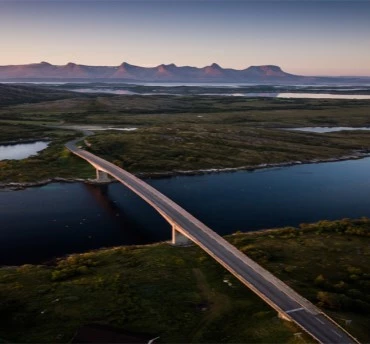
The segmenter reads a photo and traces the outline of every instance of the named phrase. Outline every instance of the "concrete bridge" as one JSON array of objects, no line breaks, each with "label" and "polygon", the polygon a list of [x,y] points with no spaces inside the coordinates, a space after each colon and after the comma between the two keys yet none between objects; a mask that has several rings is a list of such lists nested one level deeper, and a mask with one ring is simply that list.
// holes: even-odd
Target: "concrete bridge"
[{"label": "concrete bridge", "polygon": [[119,167],[91,153],[76,147],[77,139],[66,144],[66,148],[76,155],[84,159],[97,169],[97,179],[106,180],[108,175],[116,179],[126,186],[157,210],[169,223],[172,227],[172,244],[185,244],[190,240],[201,248],[273,308],[277,311],[281,318],[295,323],[320,343],[359,343],[357,340],[315,306],[265,269],[252,260],[173,201],[143,181]]}]

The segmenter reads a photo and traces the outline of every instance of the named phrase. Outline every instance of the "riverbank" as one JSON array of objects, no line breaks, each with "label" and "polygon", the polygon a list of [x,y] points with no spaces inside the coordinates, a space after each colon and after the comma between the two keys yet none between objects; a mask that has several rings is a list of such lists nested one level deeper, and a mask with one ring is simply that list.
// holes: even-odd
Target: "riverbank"
[{"label": "riverbank", "polygon": [[257,170],[273,168],[278,168],[294,166],[294,165],[313,164],[335,162],[350,160],[356,160],[365,158],[370,157],[370,152],[357,152],[350,155],[345,155],[340,157],[336,157],[325,159],[317,159],[297,161],[291,161],[279,163],[267,163],[256,165],[250,165],[232,168],[216,168],[196,170],[179,170],[167,172],[153,172],[149,173],[141,172],[136,173],[135,175],[142,178],[161,178],[185,175],[191,176],[192,175],[199,175],[217,173],[231,172],[242,171],[248,171],[252,172]]},{"label": "riverbank", "polygon": [[27,139],[21,139],[4,141],[0,141],[0,145],[14,145],[19,144],[34,143],[40,141],[50,141],[51,139],[51,137],[41,137],[43,138]]},{"label": "riverbank", "polygon": [[[34,187],[38,187],[57,182],[67,183],[71,183],[82,182],[88,184],[98,185],[111,183],[109,182],[102,182],[91,179],[71,178],[64,178],[54,177],[56,178],[52,178],[38,181],[34,182],[16,183],[17,182],[4,183],[0,183],[0,192],[2,188],[3,189],[12,191],[23,190],[27,188]],[[116,181],[112,181],[110,182],[114,182]]]},{"label": "riverbank", "polygon": [[[134,333],[144,333],[160,338],[161,342],[226,343],[238,342],[249,343],[263,342],[286,343],[302,343],[312,341],[306,336],[298,337],[294,334],[302,331],[292,324],[279,319],[276,313],[198,247],[176,247],[163,243],[152,245],[118,247],[71,255],[46,265],[28,265],[0,268],[0,338],[11,342],[68,343],[79,328],[88,324],[103,324]],[[321,308],[361,341],[366,342],[370,340],[367,328],[367,321],[370,309],[368,284],[369,268],[368,264],[370,232],[370,219],[323,221],[313,224],[301,225],[299,229],[287,228],[249,233],[238,233],[225,237],[234,245]],[[351,323],[346,325],[346,319],[350,319]]]},{"label": "riverbank", "polygon": [[[317,159],[297,161],[291,161],[283,163],[260,164],[255,166],[250,165],[232,168],[219,168],[195,170],[180,170],[164,172],[138,172],[133,174],[140,178],[166,178],[180,176],[185,176],[200,175],[222,173],[241,171],[248,171],[252,172],[257,170],[273,168],[279,168],[288,167],[296,165],[325,163],[342,161],[363,159],[369,157],[370,157],[370,152],[359,151],[349,155],[325,159]],[[87,179],[83,178],[69,178],[55,177],[42,180],[37,180],[33,182],[0,182],[0,189],[15,190],[13,191],[20,190],[31,187],[37,187],[49,184],[55,182],[63,182],[67,183],[80,182],[97,185],[118,182],[114,180],[110,182],[100,182],[91,178]]]}]

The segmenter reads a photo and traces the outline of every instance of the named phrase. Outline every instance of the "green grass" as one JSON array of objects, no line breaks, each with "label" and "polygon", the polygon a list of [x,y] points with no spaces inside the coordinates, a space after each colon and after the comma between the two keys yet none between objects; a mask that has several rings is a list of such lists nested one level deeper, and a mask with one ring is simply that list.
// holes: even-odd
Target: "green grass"
[{"label": "green grass", "polygon": [[180,124],[174,125],[169,124],[165,126],[154,126],[142,128],[134,132],[121,133],[121,132],[100,133],[88,139],[92,146],[87,149],[97,154],[132,172],[161,172],[181,170],[193,170],[219,168],[236,168],[246,166],[252,167],[262,164],[283,163],[299,161],[307,162],[313,159],[328,159],[351,154],[357,149],[370,150],[370,133],[361,132],[333,133],[324,135],[296,132],[290,132],[273,129],[242,127],[227,125],[196,125],[192,124],[184,125]]},{"label": "green grass", "polygon": [[[156,245],[120,247],[73,255],[59,261],[54,265],[26,265],[18,267],[5,267],[0,270],[0,338],[15,342],[68,342],[80,326],[91,323],[109,324],[125,330],[159,336],[162,342],[253,343],[300,343],[312,341],[306,334],[302,339],[295,338],[294,333],[303,332],[293,324],[279,319],[275,312],[213,260],[197,247],[173,247],[165,243]],[[365,342],[370,340],[367,324],[370,308],[369,284],[370,280],[369,257],[370,219],[360,220],[324,221],[310,225],[302,225],[300,230],[289,228],[277,230],[251,233],[239,233],[229,236],[228,240],[332,316],[335,320],[344,326],[344,319],[352,319],[352,324],[346,328],[360,340]],[[224,279],[232,282],[230,287]]]},{"label": "green grass", "polygon": [[[79,125],[84,126],[98,125],[124,127],[139,127],[135,132],[99,132],[88,140],[92,143],[91,150],[96,153],[132,172],[139,173],[165,172],[219,168],[234,168],[264,164],[337,158],[360,150],[370,152],[370,132],[342,132],[321,134],[285,131],[279,128],[303,126],[370,126],[369,112],[370,102],[366,100],[252,99],[228,97],[174,96],[91,96],[8,106],[0,109],[0,142],[12,140],[43,137],[52,135],[50,125],[59,126]],[[61,134],[52,146],[38,156],[23,162],[10,162],[2,163],[0,182],[36,181],[38,175],[45,177],[92,177],[94,172],[85,163],[76,159],[61,159],[65,154],[62,143],[72,136],[66,134],[63,142]],[[36,164],[43,165],[42,169],[35,168]]]},{"label": "green grass", "polygon": [[312,125],[348,125],[356,126],[369,125],[370,121],[368,116],[369,112],[370,100],[276,99],[252,99],[239,97],[165,96],[95,96],[85,97],[81,96],[75,98],[3,107],[0,111],[0,119],[14,120],[18,119],[38,121],[42,120],[63,121],[71,123],[122,125],[149,125],[185,123],[210,124],[231,124],[256,127],[272,127]]},{"label": "green grass", "polygon": [[0,143],[13,142],[27,140],[40,139],[48,137],[50,133],[41,126],[30,124],[23,123],[19,124],[12,122],[9,123],[3,122],[1,123],[0,138]]}]

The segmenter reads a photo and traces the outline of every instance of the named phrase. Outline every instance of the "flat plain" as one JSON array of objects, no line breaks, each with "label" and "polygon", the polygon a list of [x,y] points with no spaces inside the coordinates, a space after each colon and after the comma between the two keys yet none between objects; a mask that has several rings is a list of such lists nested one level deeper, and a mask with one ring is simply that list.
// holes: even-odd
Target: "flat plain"
[{"label": "flat plain", "polygon": [[370,131],[351,131],[322,134],[282,130],[287,128],[319,126],[340,126],[361,127],[370,126],[370,100],[334,100],[286,99],[195,96],[121,96],[104,95],[71,97],[67,92],[64,99],[43,101],[36,97],[33,103],[0,106],[0,142],[31,139],[53,138],[48,148],[35,157],[19,161],[1,161],[0,182],[28,182],[56,177],[71,178],[85,178],[94,176],[94,171],[86,164],[71,156],[64,148],[65,141],[82,134],[66,129],[71,127],[80,128],[92,127],[103,128],[138,128],[133,131],[123,131],[113,130],[95,131],[95,135],[89,138],[90,147],[85,147],[133,173],[146,174],[231,168],[252,168],[262,164],[276,164],[325,160],[370,152]]}]

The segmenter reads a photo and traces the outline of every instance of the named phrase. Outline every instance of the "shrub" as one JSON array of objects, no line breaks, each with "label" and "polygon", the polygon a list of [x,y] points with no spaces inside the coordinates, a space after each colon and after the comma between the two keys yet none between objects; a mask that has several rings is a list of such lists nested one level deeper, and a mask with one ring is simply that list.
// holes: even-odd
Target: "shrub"
[{"label": "shrub", "polygon": [[351,274],[359,275],[363,273],[362,272],[361,268],[358,268],[356,267],[351,266],[347,268],[347,271]]},{"label": "shrub", "polygon": [[321,291],[320,290],[317,294],[317,298],[323,306],[333,309],[341,309],[340,294],[337,294]]},{"label": "shrub", "polygon": [[317,276],[314,281],[315,285],[320,286],[328,285],[327,284],[327,282],[325,278],[322,274],[321,274]]}]

